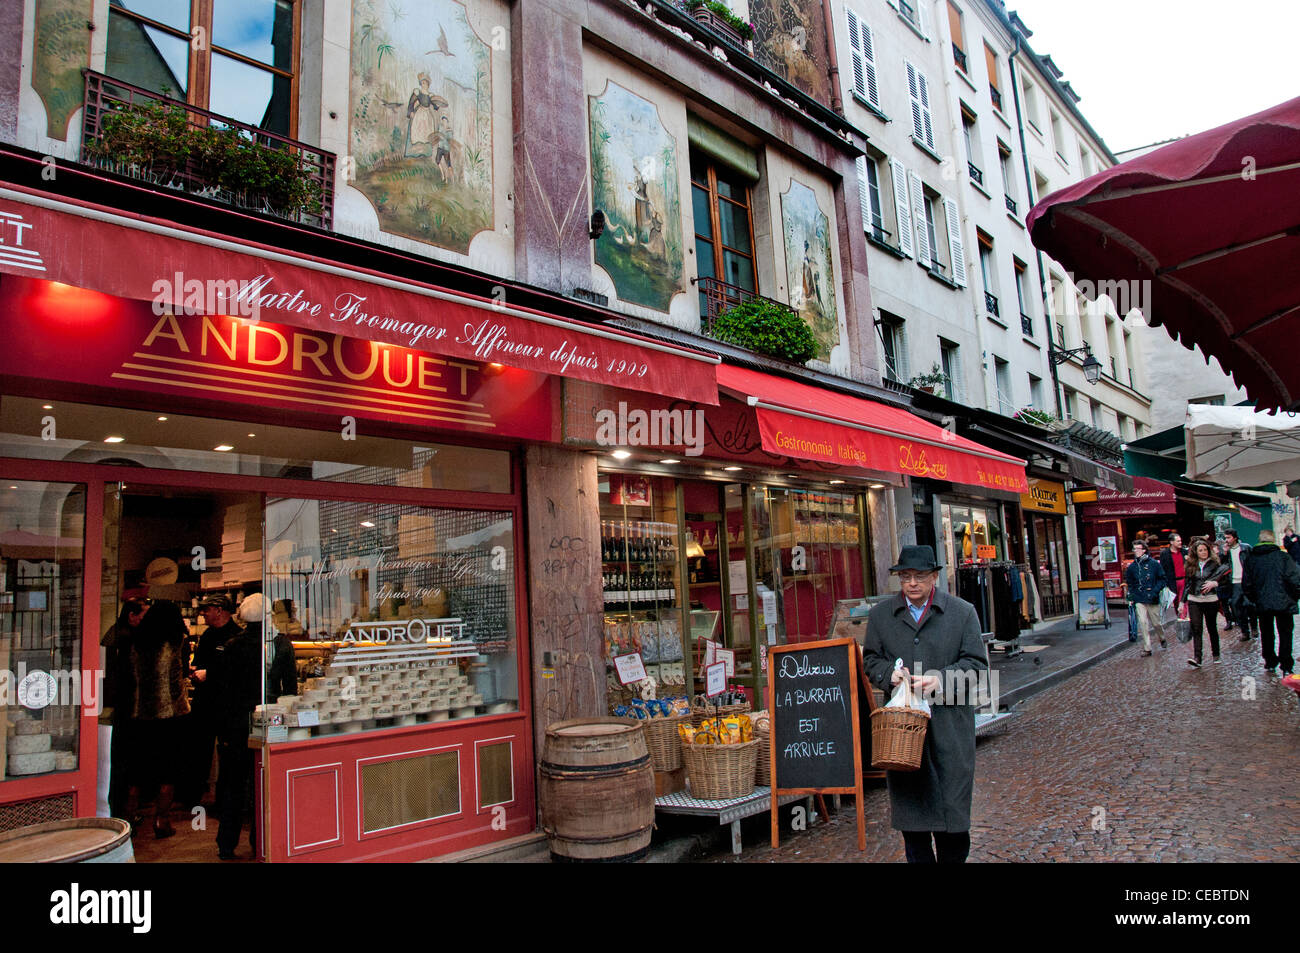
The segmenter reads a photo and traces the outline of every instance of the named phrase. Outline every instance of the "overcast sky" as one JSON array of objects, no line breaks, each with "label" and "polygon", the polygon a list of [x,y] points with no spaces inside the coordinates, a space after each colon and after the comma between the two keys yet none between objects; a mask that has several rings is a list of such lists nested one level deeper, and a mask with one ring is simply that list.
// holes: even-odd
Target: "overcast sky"
[{"label": "overcast sky", "polygon": [[1114,152],[1202,131],[1300,95],[1297,43],[1300,39],[1300,0],[1012,0],[1006,0],[1008,10],[1017,11],[1033,34],[1029,42],[1038,55],[1050,55],[1081,98],[1079,109]]}]

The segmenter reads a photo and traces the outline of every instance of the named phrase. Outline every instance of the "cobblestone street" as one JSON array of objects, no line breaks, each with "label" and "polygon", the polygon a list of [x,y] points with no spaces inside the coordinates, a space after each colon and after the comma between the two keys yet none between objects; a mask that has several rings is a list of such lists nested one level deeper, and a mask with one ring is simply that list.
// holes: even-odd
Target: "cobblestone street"
[{"label": "cobblestone street", "polygon": [[[1300,699],[1263,670],[1257,641],[1241,644],[1235,632],[1225,633],[1222,665],[1195,669],[1186,665],[1189,649],[1174,642],[1142,659],[1139,644],[1028,700],[1005,729],[979,742],[972,820],[971,862],[1009,861],[1292,862],[1300,859],[1300,761],[1295,752],[1300,733]],[[716,862],[903,861],[901,837],[889,827],[889,803],[883,782],[872,782],[866,797],[867,851],[858,853],[851,798],[828,823],[804,832],[791,832],[787,809],[783,814],[782,847],[774,852],[769,846],[767,815],[746,822],[744,855],[717,852],[708,859]]]}]

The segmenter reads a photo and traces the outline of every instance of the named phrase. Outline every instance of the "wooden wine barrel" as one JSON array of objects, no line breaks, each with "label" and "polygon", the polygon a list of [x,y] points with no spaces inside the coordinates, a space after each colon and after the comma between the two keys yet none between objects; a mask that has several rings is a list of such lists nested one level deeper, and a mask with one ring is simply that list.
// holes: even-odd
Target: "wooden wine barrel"
[{"label": "wooden wine barrel", "polygon": [[558,722],[547,729],[540,770],[539,797],[543,828],[548,837],[552,859],[561,862],[628,862],[642,860],[648,852],[654,820],[655,784],[643,727],[624,720],[607,717]]},{"label": "wooden wine barrel", "polygon": [[76,818],[42,823],[0,833],[0,864],[20,862],[49,863],[134,863],[130,824],[117,818]]}]

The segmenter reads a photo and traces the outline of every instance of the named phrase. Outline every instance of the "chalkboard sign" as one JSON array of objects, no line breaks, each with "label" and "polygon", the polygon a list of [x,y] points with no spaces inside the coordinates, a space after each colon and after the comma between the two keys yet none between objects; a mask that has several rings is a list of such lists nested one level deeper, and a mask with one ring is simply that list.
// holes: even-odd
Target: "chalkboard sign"
[{"label": "chalkboard sign", "polygon": [[778,794],[849,793],[856,795],[860,849],[866,850],[862,799],[863,733],[873,700],[861,674],[860,651],[854,639],[837,639],[828,641],[776,646],[769,650],[768,679],[771,725],[773,847],[779,846],[776,809]]}]

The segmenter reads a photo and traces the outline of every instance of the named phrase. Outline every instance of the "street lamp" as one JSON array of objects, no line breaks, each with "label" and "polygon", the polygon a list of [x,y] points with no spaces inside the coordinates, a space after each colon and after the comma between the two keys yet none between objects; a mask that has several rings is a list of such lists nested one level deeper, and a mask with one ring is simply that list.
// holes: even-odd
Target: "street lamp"
[{"label": "street lamp", "polygon": [[1053,346],[1049,349],[1049,356],[1053,365],[1059,365],[1083,355],[1082,368],[1085,378],[1089,384],[1096,384],[1102,376],[1103,366],[1099,360],[1093,355],[1089,346],[1085,344],[1081,347],[1069,350]]}]

